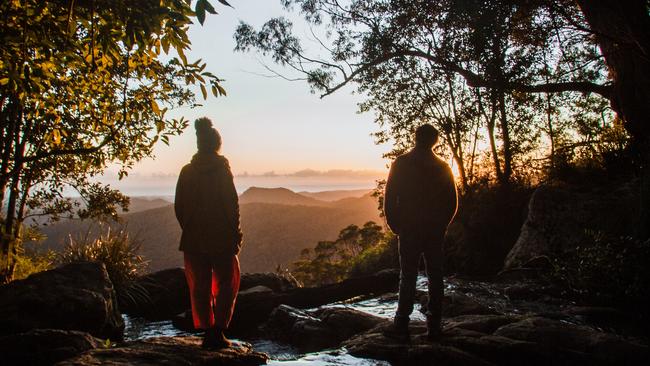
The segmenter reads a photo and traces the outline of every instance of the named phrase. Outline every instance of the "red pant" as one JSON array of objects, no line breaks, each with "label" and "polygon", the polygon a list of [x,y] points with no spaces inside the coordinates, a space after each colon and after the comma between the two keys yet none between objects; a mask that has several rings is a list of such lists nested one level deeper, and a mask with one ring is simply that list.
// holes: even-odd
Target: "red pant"
[{"label": "red pant", "polygon": [[207,329],[215,326],[224,329],[228,327],[234,310],[235,302],[240,283],[240,270],[239,261],[236,255],[222,259],[212,260],[207,255],[184,252],[185,273],[189,288],[191,300],[194,327],[198,329]]}]

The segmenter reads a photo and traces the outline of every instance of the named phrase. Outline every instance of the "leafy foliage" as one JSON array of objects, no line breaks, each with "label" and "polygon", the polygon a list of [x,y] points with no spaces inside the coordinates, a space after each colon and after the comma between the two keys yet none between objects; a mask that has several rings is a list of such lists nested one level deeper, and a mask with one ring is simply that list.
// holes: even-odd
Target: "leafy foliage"
[{"label": "leafy foliage", "polygon": [[650,259],[650,241],[644,241],[630,237],[615,237],[598,232],[589,231],[584,244],[576,248],[574,252],[553,259],[553,269],[552,278],[572,290],[575,294],[584,299],[605,304],[624,304],[641,305],[647,309],[647,303],[650,296],[650,270],[647,264]]},{"label": "leafy foliage", "polygon": [[394,237],[390,234],[383,232],[382,227],[371,221],[364,224],[361,228],[356,225],[351,225],[341,230],[335,241],[321,241],[312,249],[306,249],[302,251],[300,260],[294,263],[292,274],[306,286],[315,286],[339,282],[352,275],[359,275],[380,270],[383,265],[390,265],[384,254],[395,242]]},{"label": "leafy foliage", "polygon": [[62,263],[68,263],[78,261],[90,261],[103,263],[116,291],[118,302],[122,304],[129,302],[137,303],[147,299],[148,293],[145,289],[137,285],[134,281],[137,277],[145,273],[147,266],[147,261],[139,254],[140,248],[140,242],[131,238],[126,230],[120,230],[113,233],[109,226],[106,233],[95,239],[90,239],[90,232],[78,239],[69,238],[69,242],[58,255],[57,262]]},{"label": "leafy foliage", "polygon": [[[0,196],[3,222],[1,281],[10,279],[13,269],[10,253],[16,253],[21,242],[18,229],[27,214],[45,214],[55,219],[64,214],[75,214],[82,217],[115,216],[117,206],[128,206],[128,199],[110,187],[92,182],[92,178],[102,172],[109,163],[119,162],[121,178],[139,160],[152,155],[153,147],[159,140],[167,144],[171,136],[179,134],[188,124],[187,120],[167,118],[167,112],[172,108],[197,105],[192,85],[198,87],[205,99],[209,88],[215,96],[226,95],[219,78],[207,70],[204,61],[189,61],[184,53],[191,47],[188,32],[193,16],[215,11],[206,0],[198,1],[196,14],[190,7],[190,1],[170,0],[147,0],[132,2],[106,0],[80,1],[4,1],[0,7],[0,20],[3,30],[0,45]],[[83,204],[63,196],[63,191],[74,188],[83,199]]]},{"label": "leafy foliage", "polygon": [[21,251],[16,258],[16,266],[13,280],[18,280],[26,278],[32,274],[51,269],[56,259],[56,254],[51,251],[44,253],[27,252]]},{"label": "leafy foliage", "polygon": [[67,263],[79,261],[91,261],[103,263],[114,285],[118,287],[129,282],[145,272],[147,263],[139,253],[140,246],[139,242],[130,238],[126,230],[121,230],[117,232],[112,232],[109,226],[106,233],[93,240],[87,236],[77,239],[69,238],[69,241],[59,256],[59,262],[63,263]]},{"label": "leafy foliage", "polygon": [[431,123],[439,128],[444,145],[438,152],[454,160],[463,192],[476,181],[486,178],[504,184],[527,175],[537,175],[555,160],[555,151],[569,150],[586,142],[594,143],[599,130],[612,124],[613,112],[604,107],[611,95],[606,66],[581,12],[574,2],[566,0],[521,2],[487,0],[457,1],[406,1],[400,0],[339,2],[326,0],[288,0],[283,2],[288,11],[298,10],[310,26],[325,28],[325,37],[315,34],[322,47],[314,57],[292,32],[293,24],[285,18],[273,18],[257,30],[246,24],[241,24],[236,33],[237,51],[255,50],[282,65],[286,65],[303,74],[313,89],[325,96],[352,82],[366,99],[360,106],[361,112],[374,112],[380,129],[376,134],[377,142],[395,142],[395,149],[387,155],[393,156],[410,147],[412,131],[421,123]]}]

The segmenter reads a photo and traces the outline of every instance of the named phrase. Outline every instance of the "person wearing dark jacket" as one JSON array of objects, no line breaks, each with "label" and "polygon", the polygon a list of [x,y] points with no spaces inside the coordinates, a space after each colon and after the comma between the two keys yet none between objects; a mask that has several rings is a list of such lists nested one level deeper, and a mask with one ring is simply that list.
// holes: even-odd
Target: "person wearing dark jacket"
[{"label": "person wearing dark jacket", "polygon": [[238,198],[228,160],[220,154],[221,138],[208,118],[199,118],[195,123],[198,151],[189,163],[182,168],[177,182],[174,207],[176,216],[182,230],[179,250],[184,252],[185,275],[189,286],[194,327],[205,331],[203,342],[204,348],[224,348],[231,345],[223,333],[227,328],[231,319],[240,282],[240,271],[238,255],[242,242],[242,234],[240,228]]},{"label": "person wearing dark jacket", "polygon": [[389,336],[408,338],[408,325],[414,302],[418,269],[420,258],[424,256],[428,281],[427,327],[429,339],[435,339],[441,334],[441,307],[443,295],[442,265],[443,259],[443,242],[446,231],[457,210],[457,194],[453,175],[449,166],[431,150],[438,140],[438,132],[432,125],[426,124],[417,128],[415,134],[415,148],[396,158],[391,167],[385,188],[384,211],[388,226],[399,237],[400,279],[398,305],[393,325],[384,333]]}]

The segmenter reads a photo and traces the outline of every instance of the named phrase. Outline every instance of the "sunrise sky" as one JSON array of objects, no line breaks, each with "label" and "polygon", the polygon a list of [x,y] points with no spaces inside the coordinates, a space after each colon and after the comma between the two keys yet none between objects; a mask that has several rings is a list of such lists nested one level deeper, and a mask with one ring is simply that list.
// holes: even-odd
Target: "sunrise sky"
[{"label": "sunrise sky", "polygon": [[[204,26],[196,25],[191,28],[190,37],[193,45],[188,59],[203,58],[210,70],[224,80],[228,97],[211,98],[203,102],[204,106],[193,109],[187,108],[170,111],[168,116],[176,118],[183,116],[191,121],[200,116],[210,116],[224,141],[222,152],[229,159],[240,191],[252,185],[265,186],[288,186],[295,189],[318,190],[325,188],[339,189],[369,187],[386,172],[386,160],[381,156],[390,146],[376,146],[370,134],[376,130],[371,114],[356,114],[357,103],[362,99],[348,88],[323,99],[311,93],[305,82],[299,81],[292,82],[276,77],[270,77],[262,62],[283,73],[291,73],[254,54],[235,53],[233,35],[240,20],[258,27],[271,17],[284,14],[279,1],[233,1],[235,8],[217,7],[219,14],[208,16]],[[176,174],[190,160],[196,149],[194,130],[191,126],[183,135],[172,139],[170,146],[160,145],[156,148],[156,158],[143,161],[135,167],[128,178],[118,182],[112,168],[102,180],[132,195],[160,194],[173,192]],[[316,52],[318,47],[308,29],[303,27],[298,32]],[[305,169],[318,171],[313,177],[301,176],[281,177]],[[302,25],[298,16],[294,16],[298,30]],[[345,174],[339,170],[351,170],[352,174]]]}]

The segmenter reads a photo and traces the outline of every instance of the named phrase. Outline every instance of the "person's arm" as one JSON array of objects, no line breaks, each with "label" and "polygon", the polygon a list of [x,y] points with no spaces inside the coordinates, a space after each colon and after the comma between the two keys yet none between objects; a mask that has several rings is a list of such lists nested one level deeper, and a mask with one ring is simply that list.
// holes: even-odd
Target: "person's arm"
[{"label": "person's arm", "polygon": [[174,206],[175,214],[178,222],[183,230],[185,221],[187,217],[187,208],[188,202],[187,196],[188,192],[187,171],[187,167],[184,167],[180,172],[175,191]]},{"label": "person's arm", "polygon": [[234,178],[229,165],[228,160],[224,158],[224,170],[221,179],[221,200],[223,203],[226,218],[234,236],[236,248],[234,248],[236,253],[238,253],[241,246],[242,234],[240,227],[240,215],[239,210],[238,197],[234,183]]},{"label": "person's arm", "polygon": [[445,179],[445,189],[444,193],[446,198],[446,207],[445,207],[448,219],[448,224],[452,221],[457,212],[458,204],[457,190],[454,177],[452,172],[449,166],[446,166],[445,171],[446,176]]},{"label": "person's arm", "polygon": [[385,188],[384,197],[384,214],[389,227],[394,233],[399,234],[400,229],[398,211],[397,207],[399,203],[399,196],[401,175],[400,170],[400,163],[397,158],[391,165]]}]

